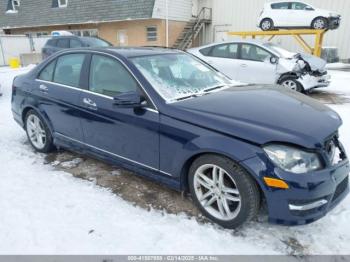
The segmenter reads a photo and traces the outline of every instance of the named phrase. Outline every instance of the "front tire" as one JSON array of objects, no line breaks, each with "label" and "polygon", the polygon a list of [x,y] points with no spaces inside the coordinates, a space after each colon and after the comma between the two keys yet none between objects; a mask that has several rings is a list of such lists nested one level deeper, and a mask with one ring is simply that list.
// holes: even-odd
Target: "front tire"
[{"label": "front tire", "polygon": [[273,21],[269,18],[266,18],[262,20],[260,24],[260,26],[261,30],[266,31],[272,30],[274,29],[274,25]]},{"label": "front tire", "polygon": [[47,125],[40,115],[33,110],[31,110],[26,114],[25,121],[25,128],[29,142],[36,151],[43,153],[47,153],[53,150],[54,148],[53,142],[52,135]]},{"label": "front tire", "polygon": [[297,81],[295,77],[290,76],[286,76],[286,77],[281,78],[279,82],[280,85],[287,88],[301,93],[304,92],[304,89],[302,85]]},{"label": "front tire", "polygon": [[260,194],[257,185],[246,171],[230,159],[216,155],[208,155],[201,156],[194,161],[191,166],[189,171],[188,180],[191,195],[195,203],[204,215],[216,223],[226,228],[232,229],[237,227],[250,220],[257,215],[260,205]]},{"label": "front tire", "polygon": [[323,29],[328,29],[328,20],[326,18],[322,17],[318,17],[314,19],[311,25],[312,29],[320,30]]}]

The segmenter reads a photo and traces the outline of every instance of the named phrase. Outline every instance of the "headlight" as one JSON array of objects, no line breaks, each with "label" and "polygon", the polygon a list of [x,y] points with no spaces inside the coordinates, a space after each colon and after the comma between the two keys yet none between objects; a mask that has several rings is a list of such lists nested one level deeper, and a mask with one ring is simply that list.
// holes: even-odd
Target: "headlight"
[{"label": "headlight", "polygon": [[272,161],[274,163],[279,167],[286,171],[299,174],[321,169],[322,165],[320,160],[318,154],[301,150],[295,147],[277,144],[274,144],[263,147],[264,150]]}]

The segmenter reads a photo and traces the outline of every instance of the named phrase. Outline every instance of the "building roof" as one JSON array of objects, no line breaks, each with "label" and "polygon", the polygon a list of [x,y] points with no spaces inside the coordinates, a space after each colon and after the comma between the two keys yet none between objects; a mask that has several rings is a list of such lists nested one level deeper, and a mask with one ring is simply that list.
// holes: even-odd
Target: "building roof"
[{"label": "building roof", "polygon": [[53,7],[56,0],[25,0],[20,2],[20,6],[16,13],[5,13],[7,12],[10,0],[0,0],[0,28],[18,28],[70,24],[95,23],[100,22],[117,21],[141,19],[148,19],[152,17],[155,0],[68,0],[68,6],[59,8],[57,7]]}]

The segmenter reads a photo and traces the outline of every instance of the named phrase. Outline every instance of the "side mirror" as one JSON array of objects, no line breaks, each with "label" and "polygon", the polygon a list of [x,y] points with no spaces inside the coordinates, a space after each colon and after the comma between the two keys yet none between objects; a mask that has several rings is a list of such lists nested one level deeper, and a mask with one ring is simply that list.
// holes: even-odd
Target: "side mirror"
[{"label": "side mirror", "polygon": [[277,64],[278,62],[278,58],[274,56],[271,56],[270,59],[270,63],[273,64]]},{"label": "side mirror", "polygon": [[135,92],[127,92],[129,93],[124,93],[116,96],[113,98],[114,102],[114,106],[115,105],[122,108],[133,108],[142,107],[146,105],[146,101],[143,96]]}]

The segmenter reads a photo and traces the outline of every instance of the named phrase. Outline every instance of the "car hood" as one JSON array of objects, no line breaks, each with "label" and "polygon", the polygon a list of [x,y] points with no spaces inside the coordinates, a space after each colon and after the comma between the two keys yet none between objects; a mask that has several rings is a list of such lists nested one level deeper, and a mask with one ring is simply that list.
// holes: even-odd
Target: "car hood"
[{"label": "car hood", "polygon": [[294,69],[298,59],[294,56],[298,55],[310,66],[310,70],[313,71],[323,72],[327,69],[325,69],[327,62],[324,60],[318,57],[312,55],[306,54],[295,54],[291,57],[287,58],[283,58],[281,57],[278,62],[277,71],[280,73],[282,73],[294,71]]},{"label": "car hood", "polygon": [[304,61],[308,63],[312,71],[322,71],[325,69],[327,62],[324,60],[318,57],[308,54],[302,53],[304,54],[300,54],[301,57]]},{"label": "car hood", "polygon": [[337,113],[313,99],[291,90],[282,87],[270,86],[243,86],[239,87],[231,87],[218,92],[212,93],[199,97],[189,99],[171,104],[165,114],[176,119],[231,136],[254,143],[262,145],[271,142],[283,142],[296,144],[304,147],[311,148],[320,147],[328,136],[336,132],[342,122]]}]

